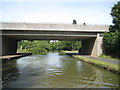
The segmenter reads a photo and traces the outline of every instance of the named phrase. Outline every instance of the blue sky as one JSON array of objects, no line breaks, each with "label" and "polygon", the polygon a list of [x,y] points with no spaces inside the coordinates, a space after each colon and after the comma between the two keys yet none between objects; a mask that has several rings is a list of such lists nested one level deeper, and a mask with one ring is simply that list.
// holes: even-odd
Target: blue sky
[{"label": "blue sky", "polygon": [[4,0],[0,1],[0,21],[3,22],[24,22],[41,23],[58,23],[71,24],[74,18],[76,20],[78,24],[81,24],[85,22],[87,24],[112,24],[112,18],[110,14],[111,10],[111,7],[113,7],[113,5],[117,3],[118,0]]}]

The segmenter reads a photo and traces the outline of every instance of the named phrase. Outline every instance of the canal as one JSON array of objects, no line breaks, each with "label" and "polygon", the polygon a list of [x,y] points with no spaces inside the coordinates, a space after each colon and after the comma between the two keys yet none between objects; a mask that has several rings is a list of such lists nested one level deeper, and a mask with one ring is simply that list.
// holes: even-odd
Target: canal
[{"label": "canal", "polygon": [[18,59],[5,62],[2,66],[2,81],[3,88],[94,88],[99,88],[114,87],[118,87],[118,75],[100,68],[94,66],[71,57],[67,55],[62,55],[58,52],[48,52],[48,54],[46,55],[34,55],[23,57]]}]

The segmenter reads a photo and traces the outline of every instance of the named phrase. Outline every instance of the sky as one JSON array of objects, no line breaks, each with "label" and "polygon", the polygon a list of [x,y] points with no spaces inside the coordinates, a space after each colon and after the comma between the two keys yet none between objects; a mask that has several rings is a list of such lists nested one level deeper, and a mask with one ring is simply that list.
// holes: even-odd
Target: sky
[{"label": "sky", "polygon": [[112,18],[110,14],[111,10],[111,8],[120,0],[0,0],[0,22],[22,22],[39,23],[54,23],[67,24],[71,24],[73,21],[74,18],[77,22],[77,24],[83,24],[84,22],[87,24],[104,24],[108,25],[112,24]]}]

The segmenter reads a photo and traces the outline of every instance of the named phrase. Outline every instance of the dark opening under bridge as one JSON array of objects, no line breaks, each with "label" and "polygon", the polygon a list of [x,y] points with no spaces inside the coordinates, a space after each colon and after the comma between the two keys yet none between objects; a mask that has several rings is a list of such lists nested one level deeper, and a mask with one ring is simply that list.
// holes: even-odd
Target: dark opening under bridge
[{"label": "dark opening under bridge", "polygon": [[15,54],[17,49],[17,41],[22,40],[80,40],[82,41],[82,45],[81,52],[82,54],[97,55],[97,56],[101,54],[102,52],[102,40],[103,36],[102,34],[109,31],[107,25],[82,25],[64,24],[49,24],[31,23],[14,23],[8,22],[10,23],[1,22],[0,25],[0,43],[2,43],[2,47],[0,48],[1,52],[1,55],[11,54]]}]

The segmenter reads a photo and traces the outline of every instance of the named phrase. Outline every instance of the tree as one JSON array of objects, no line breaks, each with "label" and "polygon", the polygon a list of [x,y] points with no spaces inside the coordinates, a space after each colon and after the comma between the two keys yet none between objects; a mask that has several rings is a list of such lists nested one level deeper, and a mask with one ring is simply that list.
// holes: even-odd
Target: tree
[{"label": "tree", "polygon": [[72,24],[77,24],[77,21],[74,19]]},{"label": "tree", "polygon": [[112,7],[111,13],[110,13],[113,18],[113,24],[115,25],[111,25],[110,28],[111,33],[112,32],[119,31],[120,33],[120,0],[118,3],[113,6],[115,7]]},{"label": "tree", "polygon": [[81,42],[79,41],[60,41],[59,46],[61,50],[77,50],[81,48]]},{"label": "tree", "polygon": [[27,49],[25,50],[32,52],[34,54],[43,54],[41,53],[45,54],[47,51],[56,50],[76,50],[80,49],[81,45],[81,42],[79,41],[64,41],[54,42],[50,43],[50,41],[46,41],[42,40],[43,41],[37,40],[30,41],[26,40],[21,40],[23,41],[19,41],[18,44],[18,48],[19,50],[22,45],[23,49]]},{"label": "tree", "polygon": [[110,32],[104,34],[103,41],[103,43],[104,53],[108,55],[115,56],[119,58],[120,58],[120,0],[118,3],[113,6],[115,7],[112,7],[111,13],[110,13],[113,18],[113,25],[110,25],[109,28]]},{"label": "tree", "polygon": [[86,25],[85,21],[83,24],[84,25]]}]

